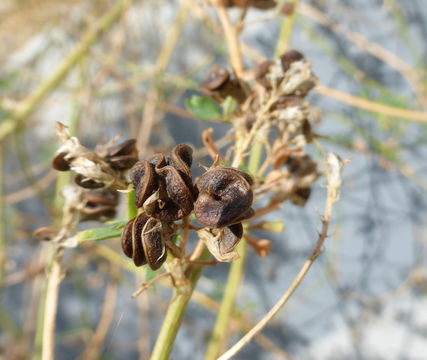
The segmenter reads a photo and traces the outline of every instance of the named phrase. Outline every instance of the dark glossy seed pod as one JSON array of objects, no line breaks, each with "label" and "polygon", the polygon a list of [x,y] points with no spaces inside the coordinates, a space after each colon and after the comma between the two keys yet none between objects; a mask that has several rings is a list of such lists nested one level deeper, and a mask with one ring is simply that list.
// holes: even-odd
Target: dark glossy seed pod
[{"label": "dark glossy seed pod", "polygon": [[121,241],[123,251],[125,255],[131,258],[136,266],[141,266],[145,264],[149,265],[151,269],[156,270],[166,261],[167,253],[165,243],[165,232],[161,222],[142,213],[135,218],[129,221],[123,229]]},{"label": "dark glossy seed pod", "polygon": [[158,182],[157,177],[154,171],[154,166],[149,162],[145,160],[140,160],[135,164],[131,170],[130,174],[130,178],[135,190],[135,204],[137,208],[141,208],[146,200],[155,192],[158,187]]},{"label": "dark glossy seed pod", "polygon": [[138,153],[136,147],[136,139],[129,139],[107,150],[107,155],[106,153],[105,159],[111,167],[119,170],[123,170],[131,168],[138,160]]},{"label": "dark glossy seed pod", "polygon": [[193,209],[193,204],[197,196],[197,193],[192,183],[192,179],[190,169],[192,162],[192,148],[186,145],[180,144],[173,148],[170,154],[166,157],[162,154],[156,154],[147,161],[145,160],[139,161],[131,170],[130,177],[135,189],[135,203],[138,208],[143,207],[145,212],[150,216],[163,221],[173,221],[178,220],[190,214]]},{"label": "dark glossy seed pod", "polygon": [[237,223],[252,216],[254,211],[251,207],[253,200],[253,193],[251,187],[253,180],[246,172],[230,167],[220,166],[212,169],[203,174],[198,180],[196,184],[199,194],[194,208],[196,217],[200,224],[209,228],[220,228]]},{"label": "dark glossy seed pod", "polygon": [[65,156],[69,153],[65,152],[61,152],[56,154],[52,162],[52,166],[55,170],[60,171],[69,171],[70,169],[70,165],[69,161],[65,159]]}]

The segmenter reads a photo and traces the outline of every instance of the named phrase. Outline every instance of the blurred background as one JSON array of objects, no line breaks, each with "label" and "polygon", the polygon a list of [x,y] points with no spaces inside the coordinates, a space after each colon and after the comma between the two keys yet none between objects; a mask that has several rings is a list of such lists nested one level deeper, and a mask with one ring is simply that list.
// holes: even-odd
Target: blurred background
[{"label": "blurred background", "polygon": [[[340,0],[304,0],[287,3],[283,14],[283,2],[268,11],[249,9],[241,37],[248,69],[263,57],[272,58],[284,23],[291,27],[289,46],[303,53],[311,62],[322,87],[312,92],[308,100],[323,112],[322,122],[314,128],[324,149],[353,160],[346,167],[340,199],[334,208],[333,221],[324,251],[287,305],[262,333],[275,345],[250,342],[236,359],[272,359],[278,357],[296,359],[425,359],[427,352],[427,269],[426,265],[427,185],[427,87],[427,6],[424,0]],[[213,126],[213,137],[224,150],[230,142],[226,135],[229,125],[196,119],[185,109],[184,100],[197,92],[199,84],[214,63],[227,66],[227,50],[215,12],[202,1],[172,1],[4,0],[0,2],[0,202],[0,266],[0,359],[26,359],[39,357],[40,342],[37,336],[50,244],[37,241],[31,236],[34,229],[52,224],[58,215],[58,173],[51,168],[51,161],[60,144],[54,133],[55,120],[67,124],[88,149],[121,133],[122,139],[137,137],[141,157],[166,150],[181,142],[194,147],[193,174],[202,173],[198,164],[211,165],[201,141],[201,131]],[[56,356],[60,359],[148,359],[172,291],[160,283],[134,301],[130,297],[144,279],[144,269],[134,267],[121,253],[119,239],[109,239],[66,251],[63,263],[65,275],[60,287],[56,334]],[[290,284],[315,245],[326,195],[324,177],[313,186],[313,193],[304,209],[287,203],[280,210],[269,215],[270,220],[282,220],[286,227],[282,234],[258,233],[274,242],[268,258],[260,258],[251,251],[237,299],[234,324],[230,329],[230,345],[242,335],[241,321],[253,324],[273,305]],[[196,359],[203,358],[222,295],[230,265],[222,264],[204,271],[172,352],[172,359]],[[94,25],[101,21],[105,32],[94,32]],[[231,18],[238,19],[240,9],[230,9]],[[126,216],[125,203],[119,206],[118,216]],[[92,222],[81,225],[81,229],[101,226]],[[320,161],[322,156],[312,149],[313,157]]]}]

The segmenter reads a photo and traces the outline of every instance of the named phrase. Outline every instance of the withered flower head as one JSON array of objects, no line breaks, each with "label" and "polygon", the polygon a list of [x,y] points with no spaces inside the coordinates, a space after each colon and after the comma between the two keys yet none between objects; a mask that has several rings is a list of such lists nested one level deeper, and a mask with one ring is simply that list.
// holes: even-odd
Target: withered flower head
[{"label": "withered flower head", "polygon": [[219,228],[238,223],[252,216],[254,211],[251,207],[253,200],[253,193],[251,187],[253,181],[251,177],[243,171],[231,167],[219,166],[204,173],[198,180],[196,184],[199,194],[194,208],[196,217],[200,224],[209,228]]},{"label": "withered flower head", "polygon": [[171,236],[171,231],[167,224],[165,224],[158,220],[148,216],[143,213],[128,222],[123,230],[121,240],[122,248],[125,255],[132,259],[136,266],[141,266],[145,264],[149,265],[151,269],[156,270],[165,262],[167,255],[166,244]]},{"label": "withered flower head", "polygon": [[147,161],[146,160],[138,161],[134,166],[131,171],[130,177],[135,189],[135,203],[137,208],[143,208],[148,215],[163,221],[173,221],[181,219],[191,213],[196,196],[196,192],[192,184],[192,178],[190,170],[192,162],[192,148],[186,145],[180,144],[173,148],[170,154],[166,157],[162,154],[156,154]]},{"label": "withered flower head", "polygon": [[80,144],[78,138],[72,137],[67,127],[58,122],[55,125],[56,132],[63,144],[57,152],[53,160],[52,165],[56,170],[63,171],[73,170],[77,174],[75,180],[78,185],[90,189],[105,187],[110,187],[118,189],[127,189],[127,184],[120,170],[134,162],[136,156],[133,142],[121,144],[119,148],[114,148],[112,153],[108,159],[110,163],[103,157]]}]

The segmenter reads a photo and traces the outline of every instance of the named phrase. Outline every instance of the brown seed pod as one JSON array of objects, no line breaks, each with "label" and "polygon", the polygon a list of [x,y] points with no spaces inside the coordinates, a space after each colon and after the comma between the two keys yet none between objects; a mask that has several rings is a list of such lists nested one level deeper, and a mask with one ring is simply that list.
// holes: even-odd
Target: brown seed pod
[{"label": "brown seed pod", "polygon": [[199,191],[199,195],[194,208],[196,217],[200,224],[209,228],[220,228],[237,223],[253,215],[253,210],[251,207],[253,200],[253,193],[251,187],[253,180],[246,172],[230,167],[220,166],[212,169],[203,174],[198,180],[196,184]]},{"label": "brown seed pod", "polygon": [[301,53],[295,50],[289,50],[280,56],[281,64],[282,62],[282,67],[285,72],[289,69],[292,63],[296,61],[302,60],[304,57]]},{"label": "brown seed pod", "polygon": [[274,62],[270,60],[266,60],[256,65],[255,71],[255,80],[266,88],[271,88],[271,84],[267,77],[266,76],[271,66],[274,65]]},{"label": "brown seed pod", "polygon": [[161,222],[155,219],[149,217],[143,213],[129,221],[123,229],[121,241],[124,254],[131,258],[136,266],[141,266],[145,264],[149,265],[151,269],[156,270],[163,264],[167,256],[165,241],[166,234]]},{"label": "brown seed pod", "polygon": [[130,139],[123,142],[109,149],[108,150],[105,158],[107,162],[111,167],[119,170],[123,170],[131,168],[138,160],[138,153],[136,147],[136,139]]},{"label": "brown seed pod", "polygon": [[69,153],[65,152],[61,152],[56,154],[52,162],[52,166],[55,170],[60,171],[69,171],[70,169],[70,162],[64,158]]},{"label": "brown seed pod", "polygon": [[105,184],[97,182],[97,181],[90,179],[85,179],[83,175],[79,174],[76,174],[74,178],[75,183],[81,187],[88,189],[97,189],[102,188],[106,185]]},{"label": "brown seed pod", "polygon": [[132,168],[130,177],[135,188],[135,203],[138,208],[143,207],[145,212],[149,215],[157,219],[164,221],[173,221],[178,220],[190,214],[193,209],[193,204],[197,196],[197,193],[192,183],[190,168],[192,161],[192,148],[186,145],[180,144],[173,148],[167,158],[162,154],[156,154],[147,161],[140,161]]},{"label": "brown seed pod", "polygon": [[158,187],[158,182],[157,177],[154,171],[154,166],[146,160],[139,160],[132,168],[130,174],[130,178],[135,190],[135,204],[137,208],[141,208],[146,200],[155,192]]},{"label": "brown seed pod", "polygon": [[295,205],[299,206],[304,207],[308,200],[311,194],[311,188],[309,187],[303,187],[305,188],[300,188],[291,196],[291,200]]},{"label": "brown seed pod", "polygon": [[114,218],[116,214],[116,207],[118,204],[118,192],[108,189],[104,189],[100,191],[93,190],[85,194],[86,203],[84,207],[81,211],[82,217],[81,215],[80,221],[96,220],[103,222],[110,219]]},{"label": "brown seed pod", "polygon": [[227,70],[223,68],[218,65],[214,65],[211,69],[209,74],[207,78],[201,82],[200,88],[201,92],[207,95],[212,97],[221,103],[227,96],[231,96],[239,103],[243,102],[246,98],[246,94],[239,82],[235,79],[230,79],[230,74]]},{"label": "brown seed pod", "polygon": [[227,70],[223,68],[218,65],[216,65],[211,68],[208,77],[201,82],[200,87],[201,89],[205,89],[211,91],[217,90],[227,82],[230,78],[230,74]]}]

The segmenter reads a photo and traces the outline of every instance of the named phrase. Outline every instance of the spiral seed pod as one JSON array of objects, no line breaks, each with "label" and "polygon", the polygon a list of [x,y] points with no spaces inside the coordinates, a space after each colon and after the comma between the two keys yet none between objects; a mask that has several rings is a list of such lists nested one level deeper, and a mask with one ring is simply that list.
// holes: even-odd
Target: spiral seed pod
[{"label": "spiral seed pod", "polygon": [[138,153],[136,147],[136,139],[130,139],[108,149],[105,159],[110,166],[115,169],[121,170],[125,170],[131,168],[138,160]]},{"label": "spiral seed pod", "polygon": [[170,236],[167,229],[165,230],[161,222],[142,213],[127,223],[123,230],[121,240],[122,248],[125,255],[132,259],[137,267],[145,264],[149,265],[151,269],[156,270],[166,261],[167,253],[165,243],[165,237]]},{"label": "spiral seed pod", "polygon": [[237,223],[252,216],[254,211],[251,207],[253,200],[253,193],[251,187],[253,181],[251,177],[245,172],[231,167],[219,166],[208,171],[199,178],[196,184],[199,191],[199,195],[194,208],[196,217],[200,224],[209,228],[220,228]]},{"label": "spiral seed pod", "polygon": [[197,196],[195,189],[192,183],[190,168],[192,161],[192,150],[188,145],[181,144],[176,146],[166,158],[163,154],[156,154],[147,161],[143,160],[135,164],[131,171],[130,177],[135,188],[135,203],[138,208],[143,208],[148,215],[163,221],[176,221],[190,214],[193,209],[193,204]]}]

